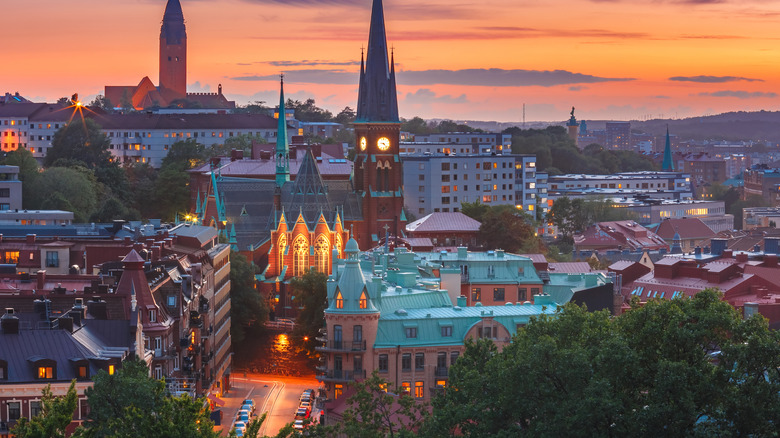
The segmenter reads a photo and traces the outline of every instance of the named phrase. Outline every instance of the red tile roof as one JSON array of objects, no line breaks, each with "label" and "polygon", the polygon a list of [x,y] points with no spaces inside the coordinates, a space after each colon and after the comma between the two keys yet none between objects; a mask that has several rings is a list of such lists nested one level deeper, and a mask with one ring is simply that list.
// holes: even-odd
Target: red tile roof
[{"label": "red tile roof", "polygon": [[678,219],[664,219],[653,231],[664,239],[670,242],[674,237],[675,233],[679,233],[682,240],[697,239],[703,239],[715,237],[717,234],[698,218],[682,218]]},{"label": "red tile roof", "polygon": [[612,222],[603,222],[597,223],[588,228],[584,233],[574,237],[576,249],[595,249],[599,250],[622,249],[638,250],[639,249],[656,250],[664,248],[668,250],[669,246],[662,238],[651,231],[633,221],[616,221]]}]

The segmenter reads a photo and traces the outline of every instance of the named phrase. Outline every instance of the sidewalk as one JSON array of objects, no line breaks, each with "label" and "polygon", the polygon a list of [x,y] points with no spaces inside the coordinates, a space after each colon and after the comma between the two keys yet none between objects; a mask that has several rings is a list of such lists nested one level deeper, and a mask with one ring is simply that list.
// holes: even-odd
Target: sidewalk
[{"label": "sidewalk", "polygon": [[251,391],[250,387],[246,381],[240,381],[232,380],[232,386],[221,398],[226,404],[218,408],[222,411],[222,424],[219,426],[215,426],[214,430],[218,432],[223,436],[227,436],[232,428],[239,409],[246,398],[250,398]]}]

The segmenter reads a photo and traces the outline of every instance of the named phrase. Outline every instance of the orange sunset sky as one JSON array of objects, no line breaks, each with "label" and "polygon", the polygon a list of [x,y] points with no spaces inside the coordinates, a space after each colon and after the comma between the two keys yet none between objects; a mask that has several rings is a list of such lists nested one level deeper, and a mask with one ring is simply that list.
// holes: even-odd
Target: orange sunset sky
[{"label": "orange sunset sky", "polygon": [[[695,116],[738,110],[777,110],[780,106],[780,1],[753,0],[384,0],[388,44],[395,47],[400,116],[520,122],[524,103],[528,122],[564,120],[574,105],[579,119],[636,119]],[[284,70],[286,96],[295,99],[315,98],[318,105],[336,113],[348,105],[355,108],[360,51],[367,42],[371,0],[180,0],[188,28],[188,91],[215,91],[220,83],[226,96],[240,104],[261,100],[273,104],[278,101],[278,74]],[[166,0],[24,0],[4,3],[0,39],[3,47],[0,92],[17,92],[34,101],[50,101],[77,92],[88,102],[107,85],[136,85],[147,74],[157,85],[159,31]]]}]

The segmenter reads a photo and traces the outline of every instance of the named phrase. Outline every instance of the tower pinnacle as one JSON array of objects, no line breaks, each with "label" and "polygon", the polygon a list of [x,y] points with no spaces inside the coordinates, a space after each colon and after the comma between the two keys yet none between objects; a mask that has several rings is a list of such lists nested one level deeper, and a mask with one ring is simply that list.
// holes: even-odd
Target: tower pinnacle
[{"label": "tower pinnacle", "polygon": [[283,79],[284,75],[280,73],[280,101],[278,111],[278,122],[275,154],[276,164],[276,183],[277,187],[281,187],[285,182],[290,181],[289,160],[289,147],[287,133],[286,111],[283,87]]},{"label": "tower pinnacle", "polygon": [[373,0],[372,12],[368,46],[366,52],[365,69],[361,69],[356,122],[399,122],[394,70],[391,67],[388,55],[382,0]]}]

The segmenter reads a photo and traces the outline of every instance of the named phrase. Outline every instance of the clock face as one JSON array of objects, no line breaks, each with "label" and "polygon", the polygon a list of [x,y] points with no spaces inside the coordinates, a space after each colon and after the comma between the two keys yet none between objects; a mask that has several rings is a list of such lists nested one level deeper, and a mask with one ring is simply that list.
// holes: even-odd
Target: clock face
[{"label": "clock face", "polygon": [[367,146],[367,142],[366,137],[361,137],[360,140],[360,149],[364,151],[365,151]]},{"label": "clock face", "polygon": [[388,138],[384,137],[381,137],[377,142],[377,146],[380,150],[384,151],[388,150],[390,146],[390,142]]}]

